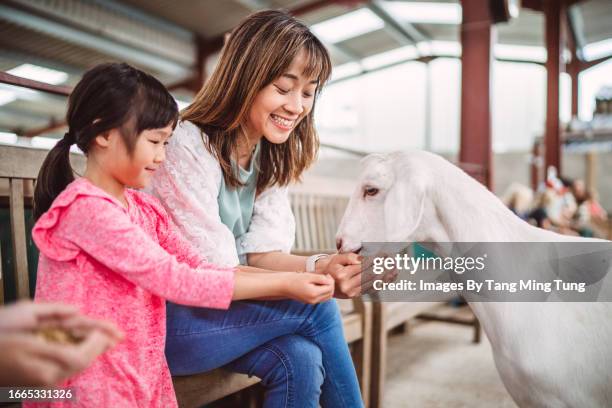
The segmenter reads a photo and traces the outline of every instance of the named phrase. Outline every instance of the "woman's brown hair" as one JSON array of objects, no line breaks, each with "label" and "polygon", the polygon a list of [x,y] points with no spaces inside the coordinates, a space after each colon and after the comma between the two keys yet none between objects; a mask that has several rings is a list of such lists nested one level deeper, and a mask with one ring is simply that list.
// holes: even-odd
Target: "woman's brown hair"
[{"label": "woman's brown hair", "polygon": [[[331,61],[327,51],[323,45],[306,26],[283,11],[266,10],[252,14],[243,20],[232,32],[222,51],[218,64],[209,79],[197,95],[193,103],[181,113],[181,118],[197,125],[208,137],[204,139],[207,148],[220,163],[226,184],[236,187],[242,185],[231,164],[231,159],[236,156],[239,136],[248,116],[249,111],[258,92],[284,73],[301,50],[305,50],[307,63],[303,75],[316,78],[318,82],[315,98],[319,95],[322,86],[328,79],[331,73]],[[286,142],[276,145],[262,138],[259,155],[257,189],[261,191],[271,185],[286,185],[299,179],[301,174],[316,158],[319,146],[319,139],[314,127],[314,102],[312,110],[300,121]]]}]

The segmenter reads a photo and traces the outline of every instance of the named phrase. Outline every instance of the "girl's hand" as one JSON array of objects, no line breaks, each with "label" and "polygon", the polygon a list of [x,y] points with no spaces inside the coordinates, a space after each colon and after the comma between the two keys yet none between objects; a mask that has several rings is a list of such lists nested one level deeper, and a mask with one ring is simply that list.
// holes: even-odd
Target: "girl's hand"
[{"label": "girl's hand", "polygon": [[364,288],[371,284],[371,278],[362,274],[362,257],[354,253],[344,253],[340,254],[335,254],[316,263],[321,263],[321,267],[324,268],[322,272],[331,275],[335,281],[336,289],[335,296],[339,298],[351,298],[359,296],[364,292]]},{"label": "girl's hand", "polygon": [[292,274],[287,281],[287,296],[291,298],[305,303],[314,304],[328,300],[332,298],[334,293],[334,280],[331,276],[311,273],[292,273]]}]

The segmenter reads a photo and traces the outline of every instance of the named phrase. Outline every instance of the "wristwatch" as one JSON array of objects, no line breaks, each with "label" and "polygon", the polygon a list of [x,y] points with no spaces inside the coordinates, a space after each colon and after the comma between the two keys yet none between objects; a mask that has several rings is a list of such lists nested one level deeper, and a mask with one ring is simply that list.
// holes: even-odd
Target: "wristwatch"
[{"label": "wristwatch", "polygon": [[309,256],[306,260],[306,272],[310,273],[314,273],[315,271],[315,266],[317,261],[321,259],[330,256],[327,254],[316,254]]}]

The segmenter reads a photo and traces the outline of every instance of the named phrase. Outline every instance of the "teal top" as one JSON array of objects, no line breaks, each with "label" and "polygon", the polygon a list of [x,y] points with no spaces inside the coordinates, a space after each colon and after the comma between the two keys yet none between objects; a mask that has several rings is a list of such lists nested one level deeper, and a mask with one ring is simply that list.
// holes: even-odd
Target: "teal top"
[{"label": "teal top", "polygon": [[[248,230],[253,212],[256,192],[257,178],[258,173],[256,163],[259,158],[259,144],[258,142],[247,170],[239,166],[232,160],[232,165],[234,169],[238,173],[239,179],[244,185],[236,188],[226,185],[224,177],[222,177],[218,196],[219,215],[222,222],[233,234],[236,240],[240,238]],[[239,250],[238,256],[241,264],[246,264],[246,254],[241,254]]]}]

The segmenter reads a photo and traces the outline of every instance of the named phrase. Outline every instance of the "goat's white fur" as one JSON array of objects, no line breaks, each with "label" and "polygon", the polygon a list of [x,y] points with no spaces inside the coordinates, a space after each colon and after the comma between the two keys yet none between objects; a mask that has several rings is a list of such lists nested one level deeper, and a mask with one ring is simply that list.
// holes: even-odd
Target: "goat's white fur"
[{"label": "goat's white fur", "polygon": [[[416,151],[383,155],[372,155],[364,159],[358,185],[350,201],[336,236],[342,243],[340,250],[346,252],[358,250],[364,242],[417,242],[554,242],[580,239],[564,236],[530,226],[507,209],[499,199],[468,175],[439,156],[430,153]],[[522,407],[612,407],[612,303],[497,303],[470,303],[492,345],[495,363],[504,384],[516,403]],[[379,193],[374,196],[364,196],[365,187],[379,188]]]}]

